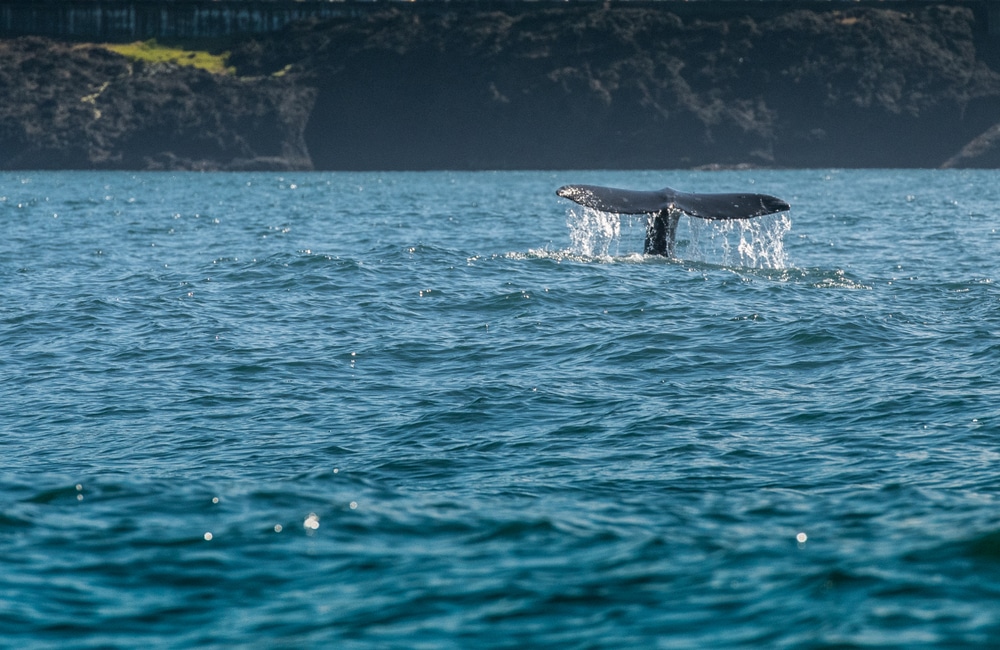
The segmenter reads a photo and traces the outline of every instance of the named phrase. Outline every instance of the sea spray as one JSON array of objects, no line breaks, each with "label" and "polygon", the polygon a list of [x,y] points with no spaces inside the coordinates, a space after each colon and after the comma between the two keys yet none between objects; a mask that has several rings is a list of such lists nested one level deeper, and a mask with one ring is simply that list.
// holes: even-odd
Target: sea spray
[{"label": "sea spray", "polygon": [[[776,214],[751,219],[711,221],[683,216],[678,227],[675,255],[680,259],[734,267],[782,269],[788,265],[783,243],[784,235],[791,229],[791,220],[787,214]],[[646,215],[619,215],[581,207],[568,209],[567,220],[571,244],[568,253],[586,258],[614,258],[633,255],[642,251],[648,220]]]},{"label": "sea spray", "polygon": [[788,262],[782,239],[791,230],[791,218],[785,213],[743,220],[708,221],[692,218],[682,219],[682,230],[678,234],[678,256],[687,259],[731,267],[784,269]]},{"label": "sea spray", "polygon": [[570,231],[571,253],[585,257],[595,257],[617,256],[620,251],[621,219],[619,215],[581,207],[568,210],[567,225]]}]

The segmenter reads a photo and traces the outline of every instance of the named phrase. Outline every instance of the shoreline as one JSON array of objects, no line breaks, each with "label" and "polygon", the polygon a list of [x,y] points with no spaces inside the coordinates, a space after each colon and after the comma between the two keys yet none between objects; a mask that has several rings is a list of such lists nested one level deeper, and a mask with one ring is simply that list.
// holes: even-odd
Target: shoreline
[{"label": "shoreline", "polygon": [[[110,52],[109,46],[31,36],[0,40],[0,53],[9,62],[0,73],[0,151],[0,169],[247,170],[497,170],[520,169],[879,168],[1000,167],[1000,72],[973,10],[924,2],[915,14],[856,6],[789,11],[761,21],[738,11],[728,18],[696,18],[636,6],[577,3],[508,13],[465,9],[459,14],[421,15],[395,7],[360,18],[298,23],[276,33],[212,41],[189,41],[163,61]],[[222,73],[180,64],[205,54],[217,58]]]}]

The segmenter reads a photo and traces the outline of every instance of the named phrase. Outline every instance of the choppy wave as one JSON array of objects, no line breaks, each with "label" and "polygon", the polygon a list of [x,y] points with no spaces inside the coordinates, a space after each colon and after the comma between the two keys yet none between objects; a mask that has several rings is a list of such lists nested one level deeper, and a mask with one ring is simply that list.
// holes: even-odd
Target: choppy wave
[{"label": "choppy wave", "polygon": [[[563,178],[543,173],[222,175],[36,174],[30,183],[0,175],[0,213],[11,218],[0,248],[1,496],[0,644],[15,647],[224,646],[473,647],[987,647],[1000,632],[995,488],[1000,370],[1000,292],[994,278],[996,173],[866,172],[753,172],[793,204],[794,232],[782,217],[747,225],[683,221],[677,260],[642,256],[643,218],[571,224],[551,193]],[[676,183],[698,191],[745,177],[690,173]],[[524,206],[492,205],[469,197],[519,196]],[[592,172],[595,181],[622,184],[611,172]]]}]

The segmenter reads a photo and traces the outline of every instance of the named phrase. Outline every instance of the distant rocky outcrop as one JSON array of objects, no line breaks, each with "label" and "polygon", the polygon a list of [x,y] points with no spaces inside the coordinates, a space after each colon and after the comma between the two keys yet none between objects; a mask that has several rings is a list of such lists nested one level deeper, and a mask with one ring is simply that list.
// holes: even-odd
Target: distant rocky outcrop
[{"label": "distant rocky outcrop", "polygon": [[164,64],[150,65],[130,60],[99,47],[61,43],[31,36],[0,42],[0,169],[199,169],[203,170],[312,168],[303,134],[316,92],[289,79],[270,77],[249,79],[213,74],[195,68]]},{"label": "distant rocky outcrop", "polygon": [[793,167],[1000,166],[1000,74],[992,68],[971,10],[950,6],[930,6],[910,12],[845,5],[823,10],[791,10],[760,19],[734,11],[719,15],[678,14],[648,6],[572,4],[515,11],[480,11],[455,4],[455,11],[423,12],[406,7],[359,17],[297,25],[280,33],[235,43],[229,61],[236,75],[214,75],[190,68],[139,64],[103,50],[29,38],[0,42],[0,167],[198,168],[211,169],[266,168],[370,169],[641,168],[757,166]]},{"label": "distant rocky outcrop", "polygon": [[1000,121],[966,145],[954,156],[945,161],[942,167],[947,168],[1000,168]]}]

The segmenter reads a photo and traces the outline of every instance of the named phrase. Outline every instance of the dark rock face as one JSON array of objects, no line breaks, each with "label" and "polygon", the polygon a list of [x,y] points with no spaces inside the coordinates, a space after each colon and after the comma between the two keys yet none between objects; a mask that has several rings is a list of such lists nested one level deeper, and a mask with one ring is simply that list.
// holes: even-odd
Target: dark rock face
[{"label": "dark rock face", "polygon": [[240,79],[172,65],[143,65],[97,47],[68,45],[38,38],[22,38],[0,43],[0,147],[0,169],[183,169],[312,168],[303,134],[315,93],[312,89],[280,78]]},{"label": "dark rock face", "polygon": [[956,158],[957,152],[1000,120],[1000,76],[977,58],[973,14],[964,9],[938,5],[910,15],[890,10],[792,11],[762,21],[738,15],[714,19],[684,18],[662,10],[622,6],[602,8],[568,6],[562,9],[501,13],[418,15],[400,10],[362,19],[298,27],[282,37],[236,51],[234,61],[248,70],[268,71],[295,62],[320,92],[306,135],[315,166],[334,169],[455,168],[648,168],[740,165],[937,167],[945,163],[975,165],[997,158],[975,148]]},{"label": "dark rock face", "polygon": [[760,52],[760,63],[766,72],[758,77],[767,90],[766,101],[778,111],[781,124],[774,150],[775,158],[797,166],[818,166],[829,160],[840,166],[938,167],[968,141],[1000,119],[1000,76],[976,58],[971,11],[940,5],[911,16],[887,10],[856,12],[849,14],[794,12],[767,24],[767,41],[775,45]]},{"label": "dark rock face", "polygon": [[0,43],[0,167],[423,169],[584,168],[654,168],[749,165],[787,167],[882,167],[995,166],[1000,164],[1000,75],[984,62],[971,11],[942,5],[907,13],[884,9],[798,10],[756,19],[731,10],[721,17],[622,5],[533,8],[509,13],[458,9],[434,13],[398,9],[362,17],[301,25],[275,35],[237,44],[230,60],[242,77],[214,76],[197,70],[138,65],[103,51],[29,39]]}]

